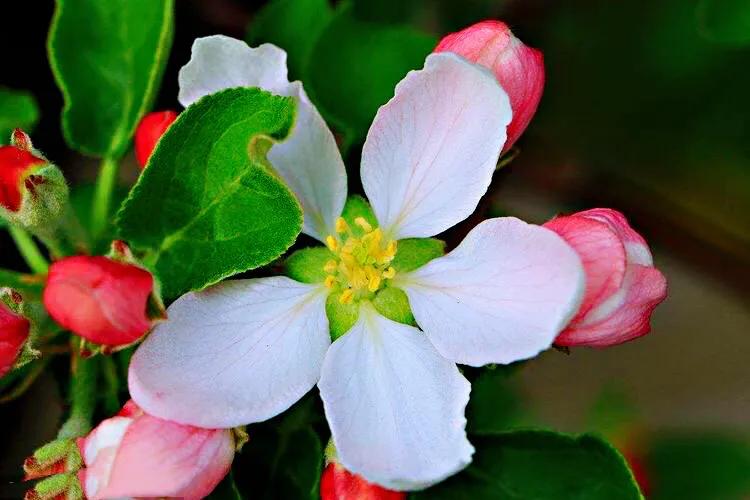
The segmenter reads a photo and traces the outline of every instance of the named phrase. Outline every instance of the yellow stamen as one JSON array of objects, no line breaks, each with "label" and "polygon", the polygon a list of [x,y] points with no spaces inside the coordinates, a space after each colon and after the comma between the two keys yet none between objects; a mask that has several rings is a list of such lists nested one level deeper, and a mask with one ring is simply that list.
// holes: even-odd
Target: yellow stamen
[{"label": "yellow stamen", "polygon": [[356,217],[354,220],[355,224],[362,228],[366,233],[370,233],[373,229],[371,225],[367,220],[360,216],[361,217]]},{"label": "yellow stamen", "polygon": [[348,288],[343,292],[342,293],[338,301],[342,304],[351,304],[353,301],[354,295],[354,291],[353,293],[352,289]]},{"label": "yellow stamen", "polygon": [[330,260],[328,261],[327,261],[323,269],[327,273],[331,274],[335,272],[337,270],[338,264],[336,260]]},{"label": "yellow stamen", "polygon": [[328,235],[326,238],[326,244],[329,249],[333,252],[336,252],[338,249],[338,242],[332,235]]},{"label": "yellow stamen", "polygon": [[325,286],[330,289],[334,287],[336,283],[336,279],[335,276],[329,275],[325,277]]},{"label": "yellow stamen", "polygon": [[388,267],[382,274],[383,278],[388,279],[393,279],[396,274],[396,270],[392,267]]},{"label": "yellow stamen", "polygon": [[340,234],[344,233],[348,231],[348,225],[343,217],[340,217],[336,220],[335,225],[335,231]]}]

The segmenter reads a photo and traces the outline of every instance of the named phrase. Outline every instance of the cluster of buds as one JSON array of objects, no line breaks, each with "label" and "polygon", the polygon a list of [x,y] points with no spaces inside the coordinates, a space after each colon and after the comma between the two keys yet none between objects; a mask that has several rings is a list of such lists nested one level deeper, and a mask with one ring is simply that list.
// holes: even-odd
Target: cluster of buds
[{"label": "cluster of buds", "polygon": [[25,464],[26,479],[48,478],[38,483],[27,494],[26,498],[44,500],[57,498],[94,500],[127,497],[200,499],[208,495],[229,471],[235,453],[235,439],[230,429],[203,429],[157,418],[144,412],[130,400],[116,416],[103,421],[85,437],[74,440],[57,440],[39,449]]},{"label": "cluster of buds", "polygon": [[165,311],[152,275],[138,265],[126,245],[120,241],[114,241],[110,256],[73,256],[56,261],[50,267],[43,297],[44,304],[51,317],[60,325],[86,340],[101,346],[106,351],[129,345],[137,341],[149,331],[155,322],[165,318]]},{"label": "cluster of buds", "polygon": [[49,162],[38,150],[34,149],[28,135],[17,128],[12,135],[10,145],[0,146],[0,215],[10,223],[27,229],[35,234],[48,235],[54,231],[58,222],[64,214],[68,201],[68,188],[63,175],[59,168]]}]

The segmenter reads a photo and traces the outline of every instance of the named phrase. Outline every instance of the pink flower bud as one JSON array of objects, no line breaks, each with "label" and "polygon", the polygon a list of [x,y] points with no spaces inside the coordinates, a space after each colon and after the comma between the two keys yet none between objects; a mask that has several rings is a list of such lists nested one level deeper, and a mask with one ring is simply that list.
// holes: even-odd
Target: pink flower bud
[{"label": "pink flower bud", "polygon": [[535,113],[542,95],[545,77],[543,55],[540,51],[525,45],[516,38],[505,23],[493,20],[486,20],[473,25],[461,31],[447,35],[439,43],[433,52],[449,51],[458,54],[475,63],[483,65],[492,71],[500,84],[509,96],[513,117],[507,129],[507,139],[502,152],[508,151],[525,130]]},{"label": "pink flower bud", "polygon": [[90,500],[129,497],[200,499],[209,494],[229,471],[234,455],[234,442],[230,429],[205,429],[160,419],[145,413],[131,401],[123,409],[118,415],[103,421],[85,438],[79,439],[78,443],[85,466],[78,474],[86,496]]},{"label": "pink flower bud", "polygon": [[23,197],[23,187],[26,182],[34,183],[34,180],[32,175],[36,167],[45,165],[47,161],[34,155],[30,151],[11,145],[0,146],[0,204],[6,209],[12,212],[18,212],[21,208]]},{"label": "pink flower bud", "polygon": [[73,256],[51,264],[43,297],[44,304],[51,317],[58,323],[76,334],[94,343],[112,346],[130,344],[142,337],[151,328],[152,322],[147,313],[147,306],[154,287],[153,277],[146,270],[131,264],[122,263],[103,256]]},{"label": "pink flower bud", "polygon": [[603,347],[619,344],[647,334],[650,330],[650,318],[655,307],[665,299],[667,294],[666,278],[653,265],[653,259],[646,241],[630,227],[624,215],[617,211],[609,209],[593,209],[566,216],[556,217],[543,225],[556,232],[571,245],[581,258],[585,270],[586,286],[583,300],[577,314],[555,341],[556,345]]},{"label": "pink flower bud", "polygon": [[403,492],[388,490],[382,487],[368,482],[360,476],[352,473],[347,470],[341,465],[335,462],[331,462],[327,464],[321,478],[321,485],[320,490],[321,500],[401,500],[406,498],[406,494]]},{"label": "pink flower bud", "polygon": [[135,136],[135,148],[136,158],[141,168],[145,168],[149,158],[159,140],[169,127],[177,118],[177,112],[170,110],[149,113],[143,118],[136,129]]},{"label": "pink flower bud", "polygon": [[14,312],[0,299],[0,378],[12,369],[22,349],[28,338],[30,330],[30,323],[28,319]]}]

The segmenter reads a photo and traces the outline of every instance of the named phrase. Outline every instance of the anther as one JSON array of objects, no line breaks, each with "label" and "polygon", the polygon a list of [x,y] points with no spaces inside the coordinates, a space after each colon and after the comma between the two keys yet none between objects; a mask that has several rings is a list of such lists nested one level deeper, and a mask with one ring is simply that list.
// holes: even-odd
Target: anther
[{"label": "anther", "polygon": [[356,217],[354,220],[355,224],[362,228],[366,233],[370,233],[373,229],[371,224],[364,219],[364,218],[360,216],[361,217]]},{"label": "anther", "polygon": [[325,286],[330,289],[334,287],[336,283],[336,278],[331,275],[327,275],[325,279]]},{"label": "anther", "polygon": [[348,225],[343,217],[338,217],[335,223],[335,231],[340,234],[344,233],[348,231]]},{"label": "anther", "polygon": [[323,269],[327,273],[331,274],[335,272],[337,268],[338,265],[336,260],[330,260],[328,261],[327,261]]},{"label": "anther", "polygon": [[328,235],[326,238],[326,244],[329,249],[333,252],[336,252],[338,249],[338,242],[332,235]]},{"label": "anther", "polygon": [[392,267],[390,267],[382,273],[382,276],[387,279],[393,279],[396,274],[396,270]]},{"label": "anther", "polygon": [[350,304],[353,302],[354,292],[349,288],[342,292],[341,297],[340,295],[339,302],[342,304]]}]

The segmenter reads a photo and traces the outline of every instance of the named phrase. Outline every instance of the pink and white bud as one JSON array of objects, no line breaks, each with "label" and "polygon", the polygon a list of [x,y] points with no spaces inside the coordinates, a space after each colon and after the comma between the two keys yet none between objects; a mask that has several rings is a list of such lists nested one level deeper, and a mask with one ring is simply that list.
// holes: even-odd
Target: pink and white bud
[{"label": "pink and white bud", "polygon": [[138,340],[149,331],[153,323],[148,314],[149,300],[154,289],[154,280],[149,272],[135,265],[116,261],[104,256],[73,256],[54,262],[50,267],[43,296],[44,305],[52,318],[63,327],[94,343],[109,346],[128,345]]},{"label": "pink and white bud", "polygon": [[368,482],[362,477],[352,473],[347,470],[341,465],[335,462],[330,462],[326,466],[322,475],[321,480],[320,492],[321,500],[402,500],[406,498],[406,493],[386,489],[378,485]]},{"label": "pink and white bud", "polygon": [[447,35],[439,43],[433,52],[449,51],[460,55],[472,62],[485,66],[493,72],[500,84],[509,96],[513,117],[507,129],[507,139],[502,152],[509,150],[527,127],[536,111],[543,92],[545,77],[543,55],[541,51],[524,45],[511,31],[504,22],[493,20],[486,20],[473,25],[461,31]]},{"label": "pink and white bud", "polygon": [[653,258],[646,241],[631,228],[623,214],[611,209],[598,208],[552,219],[543,225],[559,234],[577,252],[583,263],[586,277],[586,286],[583,301],[576,315],[554,342],[561,346],[578,346],[605,347],[625,342],[646,334],[650,331],[650,318],[655,307],[665,299],[667,294],[666,278],[653,265]]},{"label": "pink and white bud", "polygon": [[77,473],[87,499],[92,500],[128,497],[200,499],[208,495],[230,470],[234,454],[234,440],[229,429],[204,429],[161,419],[145,413],[130,400],[118,415],[103,421],[86,437],[79,439],[78,443],[85,467]]},{"label": "pink and white bud", "polygon": [[[18,359],[29,336],[31,325],[28,319],[10,308],[3,300],[0,300],[0,378],[7,373],[15,366]],[[12,291],[9,296],[11,301],[17,295]]]},{"label": "pink and white bud", "polygon": [[134,142],[136,158],[141,168],[145,167],[156,145],[161,137],[177,118],[177,112],[170,110],[151,112],[141,120],[136,130]]}]

